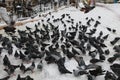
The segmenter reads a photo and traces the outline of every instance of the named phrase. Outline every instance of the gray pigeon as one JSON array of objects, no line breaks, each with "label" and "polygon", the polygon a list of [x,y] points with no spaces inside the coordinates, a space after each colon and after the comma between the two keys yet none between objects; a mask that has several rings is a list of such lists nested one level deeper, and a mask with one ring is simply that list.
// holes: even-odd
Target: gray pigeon
[{"label": "gray pigeon", "polygon": [[38,68],[41,72],[43,68],[43,66],[42,59],[37,66],[37,70]]}]

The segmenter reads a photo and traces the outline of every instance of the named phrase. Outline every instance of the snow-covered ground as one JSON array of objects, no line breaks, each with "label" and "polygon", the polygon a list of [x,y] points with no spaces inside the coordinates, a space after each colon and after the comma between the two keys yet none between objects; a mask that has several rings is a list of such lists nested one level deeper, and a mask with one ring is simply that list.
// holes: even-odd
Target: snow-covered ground
[{"label": "snow-covered ground", "polygon": [[[99,32],[102,31],[103,31],[104,34],[102,35],[110,34],[108,38],[105,42],[106,46],[107,44],[107,48],[105,48],[105,50],[108,49],[110,50],[110,55],[107,55],[106,57],[106,61],[105,61],[102,63],[97,63],[102,66],[104,70],[108,70],[111,71],[109,66],[111,65],[107,60],[107,58],[112,56],[115,52],[114,53],[113,46],[109,43],[116,37],[120,37],[120,13],[119,8],[120,10],[120,5],[118,4],[106,4],[108,5],[101,4],[106,7],[102,7],[98,6],[97,7],[88,13],[85,14],[79,10],[74,7],[72,7],[66,8],[57,12],[52,13],[52,16],[53,14],[55,18],[60,18],[62,14],[70,14],[71,18],[72,18],[76,21],[73,22],[78,23],[80,20],[82,23],[82,24],[86,25],[86,17],[91,18],[93,18],[95,21],[91,23],[92,27],[94,25],[96,20],[99,20],[101,24],[97,27],[97,30],[94,36],[98,36]],[[86,76],[85,75],[77,77],[76,77],[72,74],[60,74],[60,73],[56,64],[47,64],[44,60],[43,65],[43,71],[40,71],[35,68],[34,73],[28,72],[24,74],[23,75],[19,69],[18,68],[15,72],[16,76],[11,77],[9,80],[16,80],[18,74],[22,74],[20,75],[23,76],[29,75],[36,80],[87,80]],[[66,68],[72,72],[74,68],[75,70],[78,65],[77,62],[73,59],[69,60],[68,58],[65,62],[65,64]],[[5,54],[7,54],[7,52],[5,51],[2,52],[2,57],[0,57],[0,78],[4,77],[8,74],[4,71],[3,61],[2,61]],[[22,26],[17,27],[17,30],[25,30],[25,26],[26,26],[30,27],[34,29],[35,27],[33,26],[42,20],[39,20],[39,21],[28,23]],[[12,64],[21,64],[21,60],[17,59],[17,61],[13,56],[9,56],[9,58]],[[83,59],[85,60],[86,64],[89,64],[90,57],[87,55],[83,55],[84,58]],[[109,32],[106,28],[107,27],[108,27],[112,29],[116,29],[117,30],[116,33]],[[62,24],[58,22],[53,24],[55,25],[59,25],[59,29],[61,30],[64,29]],[[104,80],[104,75],[100,76],[97,76],[95,80]],[[45,21],[49,18],[51,18],[51,15],[49,15],[42,19]],[[9,37],[9,36],[5,34],[4,30],[2,30],[1,29],[0,34],[3,34],[5,36]],[[117,60],[113,63],[120,63],[120,60]],[[119,44],[120,46],[120,42],[119,40],[116,44],[116,45]],[[36,60],[36,65],[38,64],[39,60]],[[72,25],[68,24],[67,23],[67,27],[69,27]],[[101,19],[98,19],[98,16],[101,16]],[[26,66],[28,66],[31,64],[27,64],[25,63]],[[16,47],[15,46],[14,49],[14,53],[16,49]],[[53,21],[51,20],[50,20],[51,22]],[[45,22],[44,22],[45,24],[47,23]],[[18,33],[14,34],[17,35],[17,34]],[[67,17],[66,20],[68,19]],[[42,27],[41,25],[40,27]]]}]

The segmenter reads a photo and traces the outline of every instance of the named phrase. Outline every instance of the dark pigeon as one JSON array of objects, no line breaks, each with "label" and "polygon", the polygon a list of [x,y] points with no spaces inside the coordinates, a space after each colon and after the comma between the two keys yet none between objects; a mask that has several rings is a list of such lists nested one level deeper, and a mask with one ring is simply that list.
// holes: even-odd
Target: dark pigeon
[{"label": "dark pigeon", "polygon": [[115,29],[112,30],[114,34],[116,31]]},{"label": "dark pigeon", "polygon": [[103,60],[98,59],[94,58],[90,60],[91,61],[89,62],[94,64],[99,62],[103,62]]},{"label": "dark pigeon", "polygon": [[32,64],[27,68],[26,69],[24,72],[24,73],[28,71],[31,71],[33,73],[34,68],[35,70],[35,63],[33,61]]},{"label": "dark pigeon", "polygon": [[109,57],[107,60],[108,62],[112,63],[117,59],[114,57]]},{"label": "dark pigeon", "polygon": [[58,69],[59,70],[61,74],[67,74],[67,73],[71,74],[73,73],[66,69],[66,68],[64,64],[65,60],[65,58],[62,58],[57,61]]},{"label": "dark pigeon", "polygon": [[107,51],[106,49],[104,53],[107,55],[111,54],[110,53],[109,49],[107,49]]},{"label": "dark pigeon", "polygon": [[113,72],[118,76],[120,76],[120,64],[114,63],[116,64],[111,65],[110,67]]},{"label": "dark pigeon", "polygon": [[117,43],[120,39],[120,37],[117,37],[112,41],[109,42],[113,45]]},{"label": "dark pigeon", "polygon": [[111,31],[111,28],[106,27],[108,31]]},{"label": "dark pigeon", "polygon": [[94,80],[94,77],[92,75],[88,74],[87,76],[88,80]]},{"label": "dark pigeon", "polygon": [[41,72],[43,68],[43,66],[42,59],[37,66],[37,70],[38,68]]},{"label": "dark pigeon", "polygon": [[99,24],[102,24],[98,21],[97,20],[94,26],[94,27],[98,27]]},{"label": "dark pigeon", "polygon": [[111,72],[107,71],[104,78],[106,79],[104,80],[116,80],[117,79],[115,75]]},{"label": "dark pigeon", "polygon": [[16,32],[15,29],[17,28],[11,27],[4,27],[5,32],[8,33],[10,32],[15,33]]},{"label": "dark pigeon", "polygon": [[19,54],[16,49],[14,56],[16,58],[20,57],[19,56]]},{"label": "dark pigeon", "polygon": [[103,75],[104,73],[103,72],[105,71],[103,71],[101,66],[98,67],[94,70],[89,70],[89,73],[95,77],[99,75]]},{"label": "dark pigeon", "polygon": [[6,54],[3,59],[3,64],[6,68],[7,67],[11,64],[9,59]]},{"label": "dark pigeon", "polygon": [[83,69],[78,69],[80,70],[73,70],[74,77],[75,75],[76,77],[81,75],[85,75],[89,73],[87,71]]},{"label": "dark pigeon", "polygon": [[26,69],[26,67],[22,64],[24,63],[21,63],[20,70],[24,73]]},{"label": "dark pigeon", "polygon": [[109,34],[108,34],[104,36],[103,35],[103,39],[106,40],[108,38]]}]

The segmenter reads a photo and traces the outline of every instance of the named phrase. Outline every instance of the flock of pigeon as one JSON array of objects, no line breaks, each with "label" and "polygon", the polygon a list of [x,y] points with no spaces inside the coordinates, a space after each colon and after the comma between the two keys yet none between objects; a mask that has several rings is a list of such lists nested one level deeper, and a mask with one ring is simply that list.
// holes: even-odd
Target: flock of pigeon
[{"label": "flock of pigeon", "polygon": [[[46,62],[48,64],[56,64],[57,67],[58,65],[58,69],[61,74],[70,74],[75,76],[76,77],[80,76],[85,75],[88,80],[95,80],[96,77],[100,75],[104,75],[104,79],[107,80],[120,80],[120,64],[113,62],[120,59],[120,45],[116,45],[116,44],[120,39],[120,37],[115,37],[114,40],[111,40],[110,43],[113,47],[113,49],[115,52],[112,57],[106,58],[109,54],[111,54],[105,43],[110,35],[111,34],[104,34],[101,30],[98,36],[94,36],[95,32],[96,34],[97,28],[101,24],[99,20],[101,19],[101,16],[98,16],[98,20],[94,20],[93,18],[86,17],[86,25],[82,25],[82,21],[75,23],[74,19],[72,19],[70,14],[62,14],[60,18],[55,18],[50,12],[49,14],[51,17],[46,20],[43,19],[35,25],[35,30],[30,27],[26,26],[26,30],[18,30],[14,31],[14,33],[9,32],[10,30],[7,31],[7,29],[5,30],[6,34],[10,37],[2,36],[4,35],[0,34],[0,42],[2,47],[0,47],[0,54],[1,56],[3,50],[7,50],[8,55],[2,56],[3,58],[3,65],[5,66],[4,70],[8,75],[0,80],[9,80],[10,77],[14,76],[16,69],[19,69],[24,74],[29,71],[33,73],[35,68],[36,68],[41,71],[42,71],[44,66],[42,62]],[[70,71],[67,69],[65,65],[66,59],[70,60],[73,59],[78,63],[78,65],[75,70]],[[104,63],[105,59],[106,60],[111,64],[110,69],[113,71],[108,71],[103,69],[103,67],[98,64],[100,63]],[[21,59],[21,64],[17,65],[12,64],[9,58],[10,55],[12,55],[17,59]],[[18,74],[16,80],[34,80],[33,78],[29,76],[23,77],[22,78],[20,74]],[[84,56],[89,56],[90,58],[89,64],[86,64],[86,62],[83,57]],[[108,27],[106,27],[107,30],[112,33],[116,33],[116,30]],[[64,29],[60,31],[59,25],[53,25],[58,22],[62,25]],[[39,58],[39,64],[35,66],[35,60]],[[13,47],[14,45],[17,49],[14,54],[13,52]],[[30,66],[26,67],[23,63],[27,63],[31,64]],[[91,25],[91,22],[95,22],[94,26]],[[66,16],[69,19],[65,20]],[[68,26],[68,24],[70,25],[72,26]],[[14,34],[18,33],[17,34],[17,35]]]}]

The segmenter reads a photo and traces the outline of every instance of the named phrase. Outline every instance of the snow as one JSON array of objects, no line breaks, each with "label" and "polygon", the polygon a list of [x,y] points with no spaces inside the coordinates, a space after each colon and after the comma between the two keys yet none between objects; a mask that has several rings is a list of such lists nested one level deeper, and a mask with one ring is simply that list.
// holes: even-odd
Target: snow
[{"label": "snow", "polygon": [[[107,41],[105,41],[105,43],[108,47],[108,50],[109,48],[111,53],[109,56],[105,56],[108,57],[112,56],[115,53],[112,48],[113,48],[110,43],[110,41],[114,39],[116,36],[120,36],[120,10],[119,12],[120,5],[118,4],[106,4],[108,5],[102,4],[102,5],[106,7],[102,7],[98,6],[97,7],[88,13],[85,14],[78,9],[74,8],[76,7],[71,7],[60,10],[51,14],[55,16],[55,18],[59,18],[61,15],[65,13],[70,14],[73,19],[75,19],[75,22],[82,21],[82,24],[86,24],[86,20],[85,19],[86,17],[96,19],[94,20],[99,20],[101,23],[97,29],[97,31],[95,35],[96,36],[98,35],[100,31],[103,31],[104,35],[109,34],[110,34]],[[24,74],[23,75],[19,69],[18,68],[15,72],[16,76],[11,77],[9,80],[16,80],[17,76],[17,74],[21,74],[21,76],[24,76],[29,75],[36,80],[87,80],[85,75],[77,77],[76,77],[72,74],[60,74],[59,72],[56,64],[47,64],[44,60],[43,65],[43,70],[42,72],[36,69],[35,68],[34,73],[32,73],[28,72]],[[77,67],[77,62],[73,59],[69,60],[67,59],[65,63],[66,68],[71,71]],[[3,50],[2,57],[0,57],[0,73],[1,71],[0,78],[1,78],[7,75],[7,73],[3,71],[4,67],[2,64],[2,61],[5,54],[7,54],[5,50],[4,52]],[[34,29],[34,25],[39,21],[28,23],[22,26],[17,27],[17,29],[24,30],[26,25],[27,26],[30,27]],[[9,56],[9,58],[12,64],[20,64],[21,62],[21,60],[16,60],[13,56]],[[110,70],[109,66],[111,65],[106,61],[103,63],[98,63],[106,70]],[[107,30],[106,27],[109,27],[113,29],[116,29],[117,31],[116,33],[112,33]],[[89,63],[90,57],[88,56],[83,56],[86,63],[87,64]],[[104,80],[104,76],[99,76],[94,80]],[[59,25],[61,30],[63,29],[62,24],[58,22],[59,23],[55,23],[55,25]],[[2,30],[1,29],[0,34],[4,34],[2,35],[6,36],[5,32]],[[49,15],[42,19],[46,20],[50,17],[52,17]],[[38,64],[39,60],[36,60],[36,65]],[[101,19],[98,19],[98,16],[101,16]],[[119,59],[116,63],[120,63]],[[26,64],[24,65],[28,66],[31,64]],[[119,44],[120,44],[120,41],[116,43]],[[67,26],[71,26],[69,23]],[[16,50],[16,47],[14,47],[14,50]],[[91,24],[94,25],[94,22]],[[40,20],[39,20],[40,22],[42,21]],[[66,19],[67,21],[67,18]]]}]

